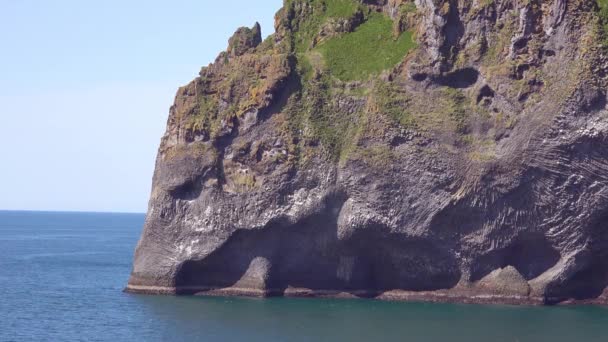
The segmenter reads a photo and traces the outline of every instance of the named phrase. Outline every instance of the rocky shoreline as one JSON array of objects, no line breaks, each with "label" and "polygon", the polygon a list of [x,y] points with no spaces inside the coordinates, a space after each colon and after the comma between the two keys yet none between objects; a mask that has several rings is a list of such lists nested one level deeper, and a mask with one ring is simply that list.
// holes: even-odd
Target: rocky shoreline
[{"label": "rocky shoreline", "polygon": [[467,304],[502,305],[529,305],[534,306],[551,304],[558,305],[608,305],[608,297],[605,293],[600,297],[589,299],[560,301],[556,297],[553,303],[550,298],[513,295],[480,294],[469,288],[460,290],[456,289],[428,292],[407,291],[399,290],[389,291],[382,293],[371,292],[366,290],[344,292],[337,290],[317,290],[297,288],[269,290],[263,290],[240,288],[209,288],[187,287],[182,288],[128,285],[124,291],[128,293],[146,295],[210,296],[215,297],[248,297],[257,298],[280,297],[307,298],[356,299],[367,299],[406,302],[417,302]]}]

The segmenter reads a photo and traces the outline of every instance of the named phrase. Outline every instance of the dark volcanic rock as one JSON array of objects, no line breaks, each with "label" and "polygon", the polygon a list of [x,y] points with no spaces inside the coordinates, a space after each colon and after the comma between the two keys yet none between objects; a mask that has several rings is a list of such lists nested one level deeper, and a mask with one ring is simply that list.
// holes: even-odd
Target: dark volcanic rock
[{"label": "dark volcanic rock", "polygon": [[[178,91],[159,150],[145,229],[137,248],[127,291],[149,293],[332,296],[350,296],[441,301],[523,303],[608,302],[608,112],[606,108],[606,27],[594,1],[572,0],[491,1],[421,0],[353,1],[352,12],[341,13],[331,0],[288,0],[276,16],[276,33],[261,43],[260,28],[238,30],[226,51],[196,79]],[[336,39],[354,39],[392,20],[395,43],[404,28],[417,32],[417,46],[404,53],[401,61],[380,73],[365,67],[376,62],[353,64],[359,79],[342,78],[332,67],[350,55],[334,56],[324,45]]]}]

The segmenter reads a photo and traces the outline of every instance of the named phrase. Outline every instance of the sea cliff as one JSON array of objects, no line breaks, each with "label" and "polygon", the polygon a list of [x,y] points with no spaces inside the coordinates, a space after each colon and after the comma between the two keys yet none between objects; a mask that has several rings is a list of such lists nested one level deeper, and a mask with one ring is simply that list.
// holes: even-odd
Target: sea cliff
[{"label": "sea cliff", "polygon": [[606,82],[608,39],[608,4],[587,0],[286,0],[276,15],[275,32],[263,41],[259,24],[237,30],[224,51],[190,83],[178,90],[158,153],[149,209],[127,290],[140,293],[250,295],[349,296],[412,300],[538,304],[608,302],[608,113],[606,109]]}]

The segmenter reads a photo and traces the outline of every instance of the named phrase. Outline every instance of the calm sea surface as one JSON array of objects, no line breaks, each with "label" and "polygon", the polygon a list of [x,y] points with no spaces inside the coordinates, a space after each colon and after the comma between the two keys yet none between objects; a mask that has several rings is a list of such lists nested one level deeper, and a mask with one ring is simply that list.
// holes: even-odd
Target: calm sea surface
[{"label": "calm sea surface", "polygon": [[481,306],[381,302],[372,300],[244,299],[231,298],[159,297],[126,294],[122,292],[130,271],[132,254],[145,216],[136,214],[0,212],[0,341],[468,341],[608,341],[608,307],[541,307]]}]

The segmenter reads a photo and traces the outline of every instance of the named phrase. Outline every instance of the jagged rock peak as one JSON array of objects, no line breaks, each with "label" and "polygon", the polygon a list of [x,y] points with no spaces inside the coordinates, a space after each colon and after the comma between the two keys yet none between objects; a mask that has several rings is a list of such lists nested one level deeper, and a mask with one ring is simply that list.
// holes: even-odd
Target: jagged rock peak
[{"label": "jagged rock peak", "polygon": [[227,51],[232,56],[240,56],[244,54],[248,51],[257,47],[262,41],[262,36],[260,23],[256,22],[252,28],[243,27],[239,28],[229,40],[229,45]]}]

